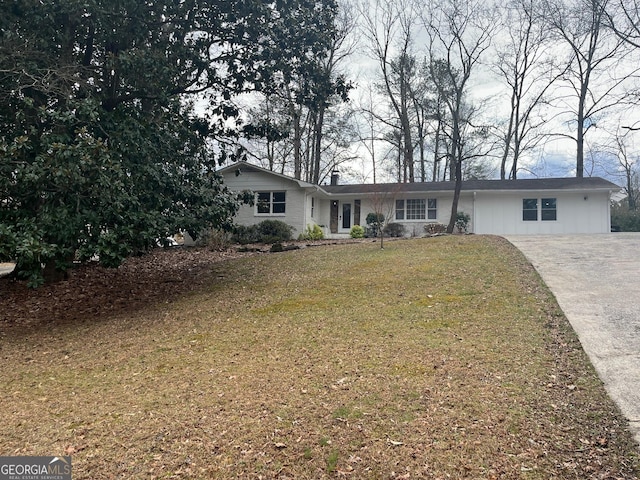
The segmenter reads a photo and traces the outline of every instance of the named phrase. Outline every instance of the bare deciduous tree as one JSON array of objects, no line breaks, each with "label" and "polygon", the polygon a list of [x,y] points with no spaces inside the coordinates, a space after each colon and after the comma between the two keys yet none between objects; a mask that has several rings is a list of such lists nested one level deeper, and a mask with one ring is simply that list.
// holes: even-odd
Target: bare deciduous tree
[{"label": "bare deciduous tree", "polygon": [[608,0],[545,0],[540,4],[542,14],[551,28],[552,37],[562,42],[568,48],[567,69],[562,81],[567,93],[559,95],[556,99],[574,119],[569,123],[575,132],[561,135],[576,142],[576,177],[584,177],[585,135],[595,127],[609,109],[624,102],[626,93],[621,88],[629,80],[631,72],[627,71],[623,73],[619,71],[626,54],[624,41],[610,30],[606,28]]},{"label": "bare deciduous tree", "polygon": [[435,68],[437,59],[444,59],[439,64],[444,70],[441,75],[432,74],[437,90],[441,92],[450,117],[450,165],[455,181],[455,188],[451,214],[447,232],[452,233],[456,221],[457,209],[462,183],[462,163],[465,157],[465,146],[464,129],[468,117],[465,117],[465,98],[472,75],[477,68],[483,55],[489,47],[496,27],[492,14],[481,0],[442,0],[430,5],[424,16],[424,23],[429,39],[428,47],[431,67]]},{"label": "bare deciduous tree", "polygon": [[377,115],[375,112],[376,103],[373,87],[370,83],[364,90],[358,100],[359,106],[359,121],[357,122],[358,136],[359,143],[363,146],[371,160],[372,169],[373,183],[377,183],[378,158],[377,157],[377,143],[382,140],[382,135],[379,129],[379,124]]},{"label": "bare deciduous tree", "polygon": [[370,57],[377,62],[382,82],[382,88],[392,107],[401,131],[403,168],[405,181],[413,182],[415,179],[413,154],[414,146],[411,117],[411,78],[415,73],[415,58],[412,52],[414,38],[418,17],[418,11],[414,0],[399,0],[392,2],[380,0],[362,3],[361,10],[363,22],[363,35],[367,42],[367,47]]},{"label": "bare deciduous tree", "polygon": [[606,1],[606,26],[612,30],[621,40],[636,48],[640,48],[640,3],[636,0],[619,0],[615,2]]},{"label": "bare deciduous tree", "polygon": [[[535,11],[536,0],[510,0],[503,10],[505,31],[505,41],[499,48],[495,66],[501,77],[508,87],[510,95],[509,114],[506,130],[502,134],[504,145],[500,167],[500,178],[517,179],[518,165],[521,154],[539,143],[541,136],[535,134],[535,130],[545,122],[533,120],[534,113],[543,103],[545,96],[557,79],[563,75],[567,67],[554,70],[549,59],[551,55],[548,30]],[[510,158],[511,164],[507,172],[507,164]]]}]

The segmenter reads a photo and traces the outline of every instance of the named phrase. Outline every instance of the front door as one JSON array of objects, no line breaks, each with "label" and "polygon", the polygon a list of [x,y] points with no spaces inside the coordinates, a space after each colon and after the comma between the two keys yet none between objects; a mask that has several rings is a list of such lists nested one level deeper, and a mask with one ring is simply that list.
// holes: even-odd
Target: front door
[{"label": "front door", "polygon": [[351,204],[349,203],[343,203],[342,206],[342,228],[345,229],[349,230],[351,227]]}]

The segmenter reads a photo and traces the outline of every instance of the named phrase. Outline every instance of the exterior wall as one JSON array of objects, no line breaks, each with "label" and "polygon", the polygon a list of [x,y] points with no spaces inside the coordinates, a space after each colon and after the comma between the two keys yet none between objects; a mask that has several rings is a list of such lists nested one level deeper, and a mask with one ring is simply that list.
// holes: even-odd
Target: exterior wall
[{"label": "exterior wall", "polygon": [[236,223],[243,225],[253,225],[267,219],[281,220],[294,228],[293,236],[296,237],[305,230],[310,218],[311,200],[307,201],[307,192],[299,186],[297,182],[264,172],[256,171],[244,171],[237,177],[234,172],[229,173],[224,176],[224,183],[233,191],[239,192],[245,190],[250,190],[255,192],[264,191],[286,191],[285,214],[257,214],[256,206],[243,205],[236,216]]},{"label": "exterior wall", "polygon": [[330,212],[331,200],[323,197],[312,195],[316,197],[316,206],[315,208],[316,212],[313,219],[314,223],[318,224],[322,228],[325,238],[331,238],[330,225]]},{"label": "exterior wall", "polygon": [[[579,233],[605,233],[610,231],[609,196],[607,192],[590,193],[578,192],[556,192],[532,191],[517,193],[495,193],[477,192],[475,202],[475,233],[484,234],[556,234]],[[539,214],[537,221],[522,221],[522,202],[523,198],[556,198],[557,216],[556,221],[542,221]]]},{"label": "exterior wall", "polygon": [[[609,196],[607,192],[590,193],[580,192],[565,192],[531,191],[529,192],[477,192],[474,199],[473,192],[463,192],[460,197],[457,210],[468,214],[471,218],[467,232],[481,234],[557,234],[580,233],[605,233],[610,231]],[[391,216],[391,221],[405,226],[407,236],[421,236],[425,234],[425,224],[436,222],[446,225],[449,221],[453,196],[448,192],[438,192],[424,196],[416,195],[398,196],[389,201],[380,209],[386,217]],[[395,221],[395,199],[437,198],[437,218],[433,220],[409,220]],[[538,213],[538,221],[523,221],[522,216],[522,202],[523,198],[556,198],[557,219],[553,221],[542,221]],[[356,196],[348,197],[339,198],[340,206],[339,211],[342,212],[341,205],[346,202],[353,204],[356,199],[361,199],[361,225],[366,226],[366,215],[376,211],[375,204],[381,203],[369,198]],[[318,223],[325,226],[325,235],[330,237],[329,225],[331,200],[323,200]],[[348,229],[339,228],[338,237],[349,233]]]},{"label": "exterior wall", "polygon": [[[384,202],[378,199],[362,196],[352,196],[323,201],[322,215],[320,225],[326,225],[325,235],[330,236],[329,226],[331,201],[339,200],[339,211],[342,215],[342,203],[349,203],[353,205],[355,200],[361,200],[361,209],[360,222],[361,226],[366,227],[366,218],[369,213],[375,213],[376,207],[387,218],[389,223],[399,223],[405,226],[405,236],[422,236],[426,234],[425,225],[432,223],[449,224],[453,197],[452,192],[438,192],[433,194],[419,195],[421,194],[391,196]],[[412,220],[395,220],[395,200],[420,199],[437,199],[436,219]],[[466,213],[472,217],[468,228],[469,233],[473,231],[473,196],[468,193],[463,193],[459,199],[458,211]],[[343,218],[339,218],[338,236],[349,234],[349,229],[341,228]],[[352,217],[351,225],[355,224]]]}]

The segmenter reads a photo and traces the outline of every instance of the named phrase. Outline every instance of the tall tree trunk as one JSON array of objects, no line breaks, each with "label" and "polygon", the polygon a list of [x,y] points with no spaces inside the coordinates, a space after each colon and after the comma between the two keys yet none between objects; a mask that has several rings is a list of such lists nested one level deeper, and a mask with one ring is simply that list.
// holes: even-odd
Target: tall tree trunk
[{"label": "tall tree trunk", "polygon": [[513,159],[511,169],[509,176],[509,179],[513,180],[517,180],[517,168],[519,157],[521,150],[522,138],[516,129],[514,133],[514,137],[513,142],[514,142],[513,155]]},{"label": "tall tree trunk", "polygon": [[627,187],[628,203],[628,207],[629,211],[635,212],[637,209],[636,198],[637,194],[635,188],[633,184],[633,176],[630,170],[627,174]]},{"label": "tall tree trunk", "polygon": [[302,131],[300,123],[300,116],[297,112],[293,117],[294,131],[293,145],[294,151],[294,178],[301,180],[302,167],[301,144],[301,139]]},{"label": "tall tree trunk", "polygon": [[581,99],[578,111],[577,122],[576,141],[577,145],[576,154],[576,177],[581,178],[584,176],[584,120],[585,122],[584,113],[584,103],[581,97]]},{"label": "tall tree trunk", "polygon": [[403,161],[405,176],[404,180],[406,183],[407,179],[412,184],[415,180],[413,154],[413,145],[410,118],[409,120],[408,101],[409,90],[407,87],[404,69],[401,81],[400,116],[403,139]]},{"label": "tall tree trunk", "polygon": [[449,223],[447,226],[447,233],[449,234],[453,233],[454,228],[457,217],[457,212],[461,189],[462,183],[462,164],[463,154],[461,142],[461,138],[459,112],[455,111],[453,115],[453,119],[451,155],[451,167],[455,183],[454,194],[451,211]]},{"label": "tall tree trunk", "polygon": [[[503,180],[506,178],[506,165],[509,155],[511,143],[513,139],[514,120],[515,114],[514,109],[515,95],[516,97],[515,91],[512,95],[511,101],[512,107],[507,131],[505,135],[505,146],[501,162],[500,175],[500,179]],[[514,165],[511,165],[513,170]],[[514,159],[514,164],[516,160]]]},{"label": "tall tree trunk", "polygon": [[439,181],[439,169],[440,159],[439,154],[441,138],[441,123],[439,119],[436,127],[434,149],[433,172],[432,181]]},{"label": "tall tree trunk", "polygon": [[311,183],[315,184],[319,184],[320,178],[320,170],[322,146],[322,134],[325,110],[324,104],[319,109],[315,126],[313,160],[312,164],[313,168],[313,173]]}]

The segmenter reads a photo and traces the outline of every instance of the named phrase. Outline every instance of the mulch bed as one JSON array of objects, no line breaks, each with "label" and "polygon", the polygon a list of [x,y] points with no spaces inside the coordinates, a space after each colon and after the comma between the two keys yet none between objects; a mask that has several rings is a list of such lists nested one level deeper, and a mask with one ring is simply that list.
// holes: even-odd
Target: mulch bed
[{"label": "mulch bed", "polygon": [[64,323],[107,314],[115,315],[143,308],[160,300],[170,302],[178,296],[203,284],[210,278],[212,264],[256,253],[239,252],[235,249],[224,251],[212,251],[205,248],[190,248],[176,247],[168,249],[157,249],[143,256],[127,259],[119,268],[113,269],[102,267],[96,263],[82,265],[69,271],[68,279],[34,289],[28,288],[24,282],[7,277],[0,279],[0,330],[47,324]]}]

